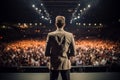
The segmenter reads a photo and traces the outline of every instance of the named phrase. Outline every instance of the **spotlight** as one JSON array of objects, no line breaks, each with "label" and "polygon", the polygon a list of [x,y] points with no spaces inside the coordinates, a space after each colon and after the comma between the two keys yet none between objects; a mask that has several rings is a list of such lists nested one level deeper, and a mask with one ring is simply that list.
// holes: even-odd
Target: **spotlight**
[{"label": "spotlight", "polygon": [[84,12],[86,9],[87,8],[84,8]]},{"label": "spotlight", "polygon": [[82,12],[82,10],[79,11]]},{"label": "spotlight", "polygon": [[80,6],[80,4],[77,5]]},{"label": "spotlight", "polygon": [[78,23],[75,24],[78,25]]},{"label": "spotlight", "polygon": [[72,24],[72,20],[71,19],[70,24]]},{"label": "spotlight", "polygon": [[77,10],[74,11],[77,12]]},{"label": "spotlight", "polygon": [[41,5],[42,6],[43,6],[42,2]]},{"label": "spotlight", "polygon": [[41,12],[41,9],[38,11]]},{"label": "spotlight", "polygon": [[38,10],[38,8],[35,8],[35,10]]},{"label": "spotlight", "polygon": [[76,17],[79,19],[80,17],[81,16]]},{"label": "spotlight", "polygon": [[34,8],[35,6],[33,3],[32,7]]},{"label": "spotlight", "polygon": [[39,23],[39,25],[42,25],[42,23]]},{"label": "spotlight", "polygon": [[92,6],[89,4],[88,7],[89,8]]},{"label": "spotlight", "polygon": [[18,23],[18,25],[21,25],[21,23]]},{"label": "spotlight", "polygon": [[87,24],[83,23],[84,26]]},{"label": "spotlight", "polygon": [[75,16],[74,20],[78,19],[76,18]]},{"label": "spotlight", "polygon": [[95,26],[98,24],[94,23],[94,27]]},{"label": "spotlight", "polygon": [[102,24],[103,23],[98,24],[101,26]]},{"label": "spotlight", "polygon": [[43,11],[46,13],[46,10]]},{"label": "spotlight", "polygon": [[50,23],[51,25],[52,21],[51,19],[49,23]]},{"label": "spotlight", "polygon": [[4,26],[3,24],[2,28],[6,28],[5,24]]},{"label": "spotlight", "polygon": [[81,23],[78,24],[81,25]]},{"label": "spotlight", "polygon": [[45,20],[47,20],[49,19],[45,17]]},{"label": "spotlight", "polygon": [[35,26],[37,26],[37,23],[35,23]]},{"label": "spotlight", "polygon": [[41,16],[41,18],[44,18],[44,16]]},{"label": "spotlight", "polygon": [[91,23],[89,23],[89,26],[91,26]]},{"label": "spotlight", "polygon": [[33,23],[29,23],[30,27],[32,24]]}]

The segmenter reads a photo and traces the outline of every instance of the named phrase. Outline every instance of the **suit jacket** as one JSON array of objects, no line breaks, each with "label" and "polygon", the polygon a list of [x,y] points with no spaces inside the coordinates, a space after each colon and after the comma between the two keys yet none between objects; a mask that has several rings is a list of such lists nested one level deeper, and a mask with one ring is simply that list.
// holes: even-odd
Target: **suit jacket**
[{"label": "suit jacket", "polygon": [[48,33],[46,44],[45,56],[51,57],[50,58],[50,63],[49,68],[53,70],[66,70],[71,68],[71,63],[69,59],[70,56],[75,56],[76,51],[75,46],[74,38],[72,33],[64,31],[65,30],[56,30],[56,31]]}]

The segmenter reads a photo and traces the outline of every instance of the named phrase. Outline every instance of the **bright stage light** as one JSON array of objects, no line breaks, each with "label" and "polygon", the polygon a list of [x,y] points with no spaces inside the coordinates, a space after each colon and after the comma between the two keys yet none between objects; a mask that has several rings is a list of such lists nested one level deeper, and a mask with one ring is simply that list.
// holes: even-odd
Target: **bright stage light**
[{"label": "bright stage light", "polygon": [[30,27],[32,24],[33,23],[29,23]]},{"label": "bright stage light", "polygon": [[98,24],[101,26],[102,24],[103,23]]},{"label": "bright stage light", "polygon": [[41,3],[41,6],[43,6],[43,3]]},{"label": "bright stage light", "polygon": [[84,27],[86,24],[87,23],[83,23]]},{"label": "bright stage light", "polygon": [[51,25],[52,21],[51,19],[49,23],[50,23]]},{"label": "bright stage light", "polygon": [[94,23],[95,26],[98,24]]},{"label": "bright stage light", "polygon": [[35,27],[36,26],[39,24],[35,23]]},{"label": "bright stage light", "polygon": [[87,8],[84,8],[84,12],[86,9]]},{"label": "bright stage light", "polygon": [[81,23],[77,24],[80,25],[81,25]]},{"label": "bright stage light", "polygon": [[47,20],[49,19],[45,17],[44,19]]},{"label": "bright stage light", "polygon": [[89,4],[88,7],[89,8],[92,6]]},{"label": "bright stage light", "polygon": [[21,23],[18,23],[18,25],[21,25]]},{"label": "bright stage light", "polygon": [[77,10],[74,11],[77,12]]},{"label": "bright stage light", "polygon": [[34,8],[35,6],[33,3],[32,7]]},{"label": "bright stage light", "polygon": [[82,10],[79,11],[82,12]]},{"label": "bright stage light", "polygon": [[38,11],[41,12],[41,9]]},{"label": "bright stage light", "polygon": [[78,25],[78,23],[75,24]]},{"label": "bright stage light", "polygon": [[80,6],[80,4],[77,5]]},{"label": "bright stage light", "polygon": [[72,24],[72,20],[71,19],[70,24]]},{"label": "bright stage light", "polygon": [[41,18],[44,18],[44,16],[41,16]]},{"label": "bright stage light", "polygon": [[35,10],[38,10],[38,8],[35,8]]},{"label": "bright stage light", "polygon": [[91,26],[91,23],[89,23],[89,26]]},{"label": "bright stage light", "polygon": [[45,13],[48,11],[44,10]]},{"label": "bright stage light", "polygon": [[4,26],[3,24],[2,28],[6,28],[5,24]]},{"label": "bright stage light", "polygon": [[40,27],[42,24],[43,23],[39,23]]},{"label": "bright stage light", "polygon": [[76,18],[75,16],[74,20],[78,19]]},{"label": "bright stage light", "polygon": [[79,19],[80,17],[81,16],[76,17]]}]

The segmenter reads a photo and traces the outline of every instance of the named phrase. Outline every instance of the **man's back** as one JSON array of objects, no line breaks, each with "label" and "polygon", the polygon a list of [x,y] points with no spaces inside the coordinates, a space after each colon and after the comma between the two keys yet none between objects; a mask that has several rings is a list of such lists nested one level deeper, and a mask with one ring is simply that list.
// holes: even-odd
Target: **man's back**
[{"label": "man's back", "polygon": [[69,60],[68,62],[68,58],[71,56],[72,56],[76,55],[74,54],[75,52],[75,48],[74,48],[75,46],[73,40],[74,42],[74,39],[72,33],[67,32],[63,30],[56,30],[56,31],[49,33],[48,36],[49,40],[48,38],[48,43],[49,45],[47,46],[46,53],[45,52],[46,56],[50,56],[51,58],[51,64],[52,68],[60,70],[69,69],[70,69],[71,65]]},{"label": "man's back", "polygon": [[45,56],[50,57],[50,66],[49,64],[50,72],[50,80],[57,80],[58,78],[59,72],[61,73],[62,79],[63,80],[70,80],[70,74],[71,64],[69,58],[70,56],[74,56],[76,52],[75,47],[74,39],[72,33],[67,32],[62,29],[65,27],[65,17],[63,16],[57,16],[56,18],[55,25],[57,29],[56,31],[48,33],[47,38],[46,48],[45,52]]}]

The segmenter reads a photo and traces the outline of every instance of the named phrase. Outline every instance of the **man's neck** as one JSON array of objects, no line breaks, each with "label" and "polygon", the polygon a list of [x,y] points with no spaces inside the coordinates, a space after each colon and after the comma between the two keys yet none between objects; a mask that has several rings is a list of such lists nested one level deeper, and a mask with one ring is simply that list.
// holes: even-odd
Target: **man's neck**
[{"label": "man's neck", "polygon": [[57,30],[65,30],[62,28],[57,28]]}]

